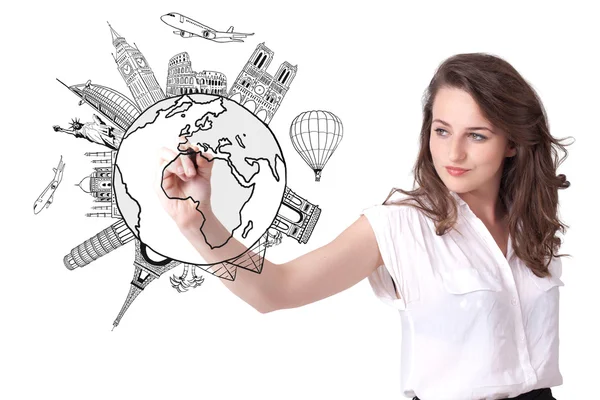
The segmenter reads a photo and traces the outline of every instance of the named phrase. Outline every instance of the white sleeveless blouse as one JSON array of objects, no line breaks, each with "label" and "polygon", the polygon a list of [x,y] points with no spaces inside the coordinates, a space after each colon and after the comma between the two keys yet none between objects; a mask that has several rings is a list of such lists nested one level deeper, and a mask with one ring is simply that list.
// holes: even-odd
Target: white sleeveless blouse
[{"label": "white sleeveless blouse", "polygon": [[[483,223],[457,194],[451,191],[459,207],[457,230],[451,230],[442,236],[436,236],[434,223],[419,210],[411,206],[389,205],[376,205],[363,210],[373,229],[384,263],[368,279],[377,297],[387,304],[399,310],[402,329],[401,358],[401,390],[406,397],[417,396],[423,400],[488,400],[508,398],[536,389],[561,385],[563,381],[558,362],[559,340],[559,286],[563,286],[561,258],[554,257],[549,267],[552,277],[539,278],[515,255],[509,238],[506,258]],[[392,199],[407,198],[405,194],[397,193]]]}]

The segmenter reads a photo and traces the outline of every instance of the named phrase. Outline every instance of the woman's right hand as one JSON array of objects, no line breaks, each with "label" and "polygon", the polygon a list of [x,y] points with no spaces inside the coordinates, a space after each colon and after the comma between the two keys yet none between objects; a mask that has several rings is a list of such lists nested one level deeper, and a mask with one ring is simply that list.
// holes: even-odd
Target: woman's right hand
[{"label": "woman's right hand", "polygon": [[201,210],[211,210],[210,200],[211,194],[211,180],[214,157],[206,153],[202,153],[198,147],[185,144],[181,144],[178,149],[183,152],[190,149],[195,152],[191,154],[177,153],[166,147],[162,147],[159,151],[159,164],[156,175],[155,189],[163,207],[180,228],[193,224],[203,218]]}]

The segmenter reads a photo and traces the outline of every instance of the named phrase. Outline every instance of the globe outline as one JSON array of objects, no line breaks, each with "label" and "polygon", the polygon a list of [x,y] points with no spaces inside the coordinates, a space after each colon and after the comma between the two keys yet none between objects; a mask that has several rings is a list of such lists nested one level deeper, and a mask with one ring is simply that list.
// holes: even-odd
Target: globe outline
[{"label": "globe outline", "polygon": [[[287,186],[287,166],[281,146],[275,134],[268,125],[245,107],[234,100],[228,98],[217,94],[194,93],[192,94],[185,94],[167,97],[155,103],[140,113],[127,129],[123,137],[121,144],[122,145],[132,133],[138,130],[144,124],[140,125],[139,120],[143,118],[160,104],[167,101],[175,104],[180,99],[187,97],[192,99],[199,98],[210,101],[221,99],[223,103],[232,104],[240,110],[252,116],[253,120],[258,121],[265,128],[276,147],[277,152],[281,159],[283,166],[283,174],[279,175],[282,182],[282,189],[278,202],[279,206],[282,204],[285,196],[285,189]],[[120,205],[118,191],[113,189],[122,184],[116,181],[117,173],[117,168],[119,168],[119,155],[121,154],[121,146],[118,147],[113,167],[112,179],[113,193],[115,199],[115,203],[121,217],[126,226],[140,243],[166,259],[164,262],[171,260],[187,264],[191,264],[199,266],[209,266],[224,262],[232,261],[240,257],[245,252],[224,260],[214,263],[196,263],[181,259],[174,255],[169,255],[156,249],[150,244],[141,239],[135,226],[132,227],[129,220]],[[257,238],[251,245],[246,245],[247,249],[253,249],[254,247],[268,231],[278,216],[278,212],[275,212],[272,219],[269,221],[269,225]],[[131,200],[135,201],[141,211],[141,206],[138,200],[130,195]],[[119,169],[119,175],[122,176]]]}]

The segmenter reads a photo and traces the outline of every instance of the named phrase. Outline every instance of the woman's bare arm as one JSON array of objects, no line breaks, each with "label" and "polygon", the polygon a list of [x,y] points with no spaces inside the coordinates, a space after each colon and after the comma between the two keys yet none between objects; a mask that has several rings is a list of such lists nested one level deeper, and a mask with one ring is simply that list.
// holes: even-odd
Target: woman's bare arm
[{"label": "woman's bare arm", "polygon": [[[262,313],[283,309],[299,307],[325,298],[351,287],[371,274],[377,267],[383,263],[373,231],[366,217],[361,216],[331,242],[313,251],[282,264],[275,264],[264,258],[263,271],[259,274],[238,269],[235,281],[221,280],[233,293]],[[204,239],[196,228],[183,229],[185,235],[201,254],[207,254]],[[222,249],[228,255],[242,253],[246,248],[233,237],[227,247]],[[204,226],[217,234],[223,227],[217,220],[208,217],[206,223],[212,225]],[[210,253],[217,257],[228,258],[216,254],[213,249]],[[222,234],[229,235],[226,229]]]},{"label": "woman's bare arm", "polygon": [[[276,264],[264,259],[262,272],[258,274],[238,268],[234,282],[220,279],[232,292],[260,312],[264,313],[280,309],[297,307],[317,301],[349,288],[371,274],[382,262],[375,236],[366,217],[362,216],[328,244],[309,253],[283,264]],[[196,145],[183,149],[179,146],[178,151],[188,151],[193,148],[194,153],[177,154],[168,148],[162,148],[159,154],[159,167],[157,171],[155,190],[164,208],[173,219],[183,234],[208,264],[217,264],[223,260],[234,260],[238,257],[259,257],[234,237],[215,215],[211,206],[211,171],[214,163],[211,155],[200,152]]]},{"label": "woman's bare arm", "polygon": [[353,286],[367,277],[379,266],[383,263],[375,236],[369,222],[365,216],[361,216],[331,242],[326,245],[279,266],[281,269],[284,293],[280,295],[273,305],[272,310],[299,307],[323,299],[347,289]]}]

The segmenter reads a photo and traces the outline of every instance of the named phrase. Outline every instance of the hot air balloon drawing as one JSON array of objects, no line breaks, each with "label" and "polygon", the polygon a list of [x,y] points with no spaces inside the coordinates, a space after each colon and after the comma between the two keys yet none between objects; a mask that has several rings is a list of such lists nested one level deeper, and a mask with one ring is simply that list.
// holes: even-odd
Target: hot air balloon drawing
[{"label": "hot air balloon drawing", "polygon": [[343,135],[343,128],[341,120],[331,112],[319,110],[317,111],[313,110],[304,112],[298,115],[292,122],[290,128],[290,138],[295,149],[304,160],[315,172],[315,181],[320,181],[321,173],[325,165],[338,146],[342,139]]}]

